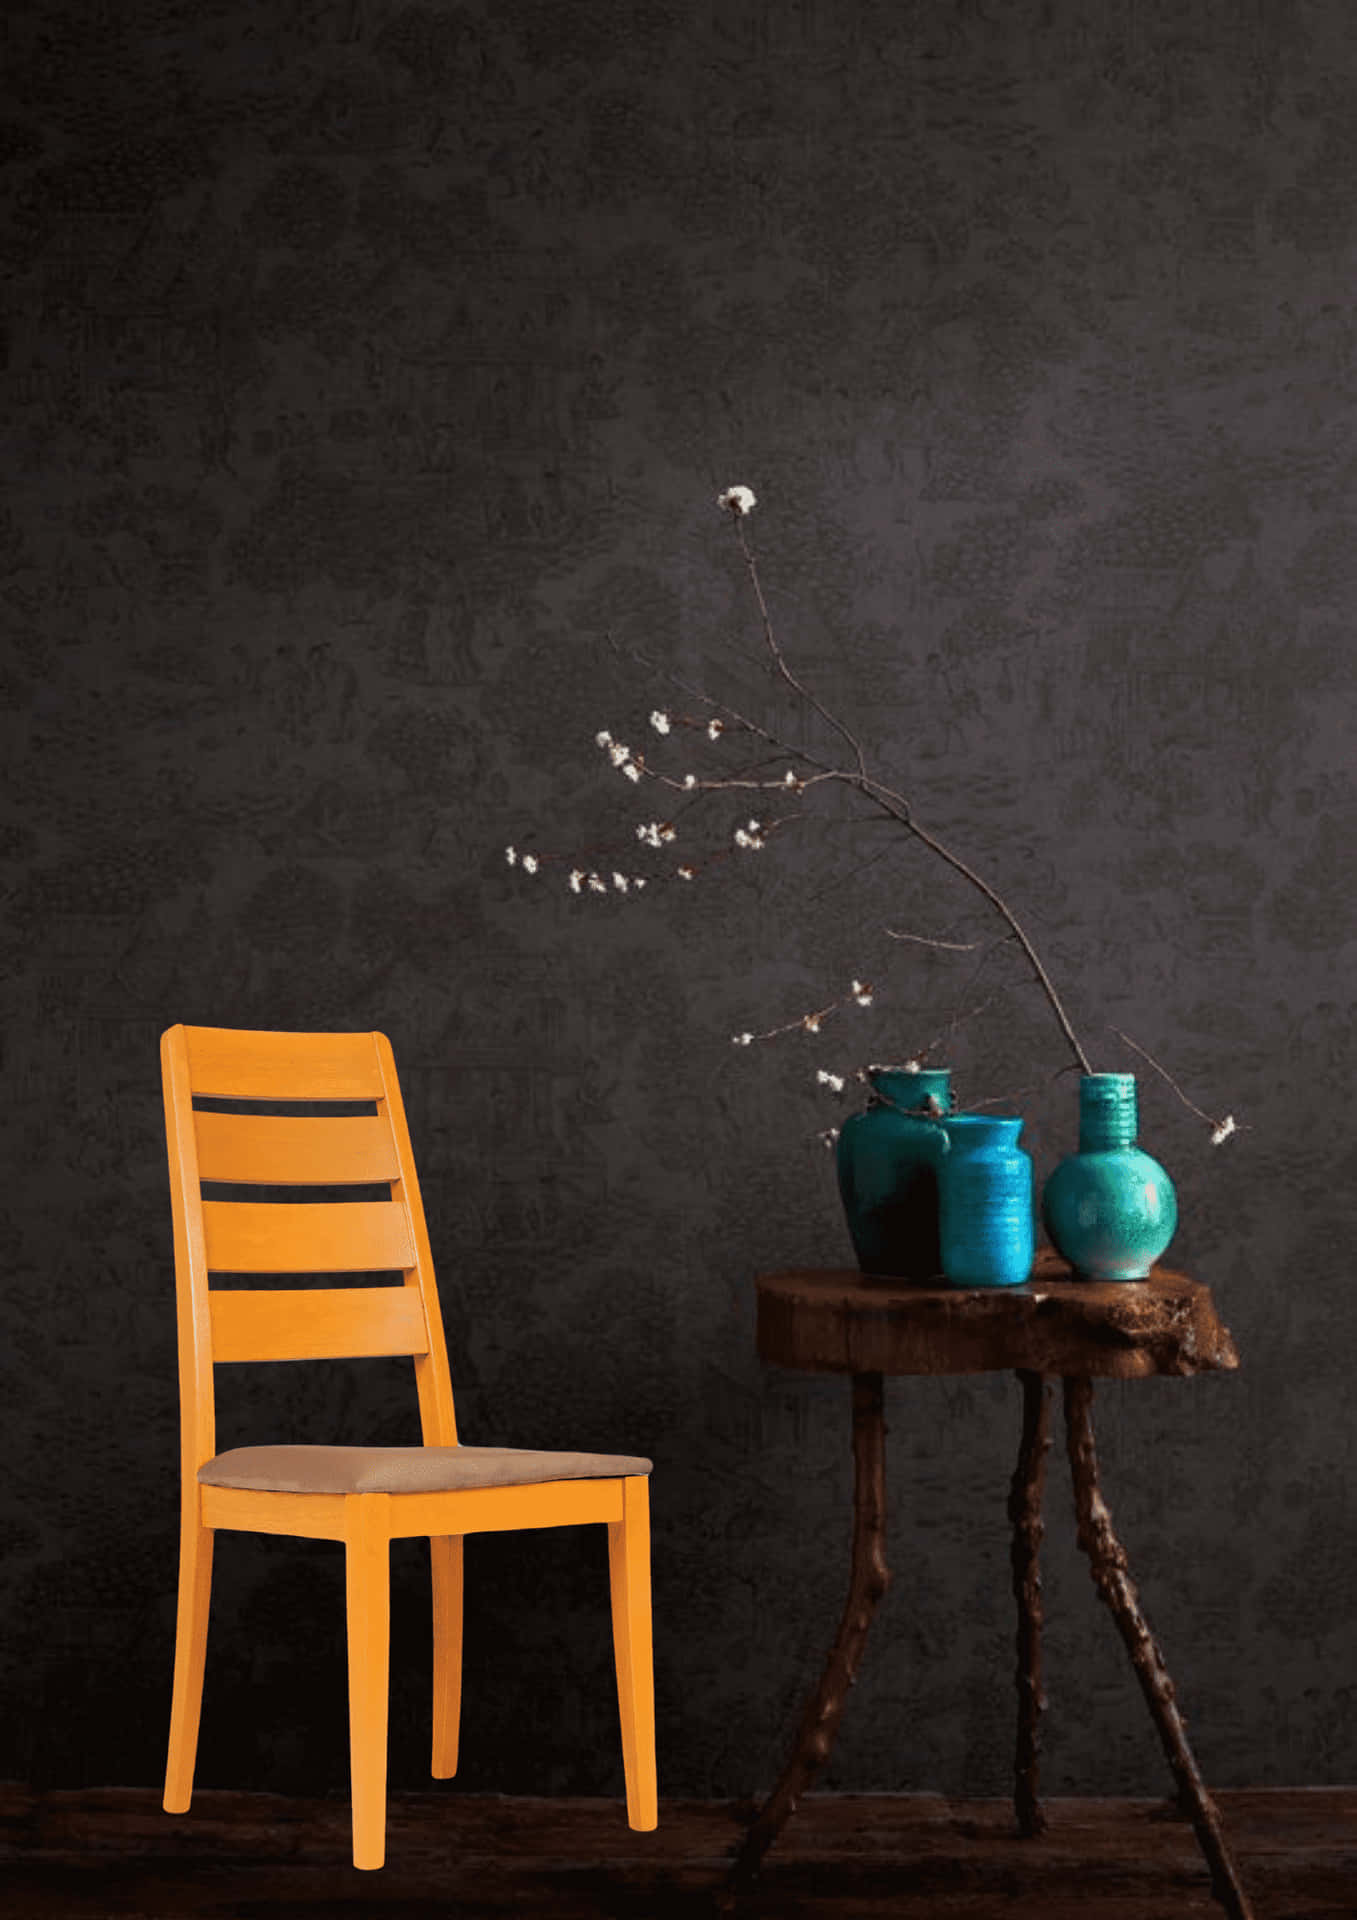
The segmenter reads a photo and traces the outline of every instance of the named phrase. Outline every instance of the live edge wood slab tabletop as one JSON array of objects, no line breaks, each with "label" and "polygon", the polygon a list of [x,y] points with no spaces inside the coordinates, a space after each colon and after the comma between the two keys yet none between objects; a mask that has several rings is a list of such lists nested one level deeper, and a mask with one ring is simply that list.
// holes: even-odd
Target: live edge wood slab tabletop
[{"label": "live edge wood slab tabletop", "polygon": [[1219,1319],[1207,1285],[1160,1266],[1144,1282],[1079,1281],[1052,1250],[1042,1249],[1030,1280],[1020,1287],[980,1288],[933,1287],[863,1275],[855,1269],[791,1269],[757,1276],[758,1354],[766,1362],[798,1369],[855,1373],[936,1375],[1005,1371],[1128,1379],[1158,1375],[1182,1376],[1235,1369],[1240,1365],[1232,1337]]},{"label": "live edge wood slab tabletop", "polygon": [[775,1788],[748,1828],[728,1878],[732,1893],[750,1885],[765,1854],[828,1758],[875,1612],[892,1578],[886,1560],[884,1376],[1012,1371],[1022,1385],[1022,1432],[1009,1494],[1012,1582],[1017,1611],[1018,1720],[1014,1753],[1014,1808],[1019,1833],[1035,1839],[1047,1825],[1038,1790],[1043,1620],[1039,1566],[1046,1459],[1052,1441],[1049,1400],[1059,1379],[1079,1545],[1126,1650],[1208,1869],[1213,1893],[1232,1920],[1254,1920],[1216,1806],[1196,1763],[1162,1651],[1150,1630],[1100,1486],[1093,1423],[1094,1381],[1233,1371],[1240,1361],[1205,1284],[1161,1266],[1141,1281],[1082,1281],[1049,1249],[1041,1250],[1029,1280],[1017,1288],[936,1287],[865,1275],[854,1269],[793,1269],[757,1275],[757,1346],[762,1361],[795,1369],[846,1374],[851,1380],[854,1505],[849,1586],[842,1617],[819,1683],[807,1699],[796,1741]]}]

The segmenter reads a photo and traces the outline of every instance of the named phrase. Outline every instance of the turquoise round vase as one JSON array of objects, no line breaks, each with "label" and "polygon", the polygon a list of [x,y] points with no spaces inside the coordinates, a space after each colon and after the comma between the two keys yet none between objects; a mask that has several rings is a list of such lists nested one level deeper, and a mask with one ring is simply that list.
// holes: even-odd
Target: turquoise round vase
[{"label": "turquoise round vase", "polygon": [[937,1170],[947,1145],[938,1116],[946,1113],[951,1105],[950,1070],[873,1067],[866,1071],[873,1095],[867,1108],[844,1121],[836,1147],[839,1188],[850,1234],[862,1273],[922,1282],[936,1278],[940,1271]]},{"label": "turquoise round vase", "polygon": [[1137,1088],[1134,1074],[1087,1074],[1081,1080],[1079,1150],[1058,1165],[1044,1186],[1043,1221],[1052,1244],[1080,1278],[1127,1281],[1145,1278],[1172,1238],[1178,1222],[1175,1190],[1165,1169],[1135,1145],[1137,1130]]},{"label": "turquoise round vase", "polygon": [[943,1274],[950,1285],[961,1287],[1000,1287],[1021,1285],[1030,1277],[1035,1251],[1033,1178],[1031,1158],[1017,1143],[1023,1124],[1022,1118],[958,1114],[944,1121],[947,1148],[939,1167],[940,1252]]}]

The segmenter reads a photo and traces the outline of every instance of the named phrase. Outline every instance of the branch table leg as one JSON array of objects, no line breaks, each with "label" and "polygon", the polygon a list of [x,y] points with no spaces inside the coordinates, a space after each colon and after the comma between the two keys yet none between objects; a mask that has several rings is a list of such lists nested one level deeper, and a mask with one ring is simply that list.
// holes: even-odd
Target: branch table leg
[{"label": "branch table leg", "polygon": [[853,1448],[855,1464],[854,1516],[849,1590],[837,1635],[818,1686],[805,1708],[795,1747],[772,1794],[751,1825],[728,1877],[732,1887],[748,1883],[756,1874],[762,1858],[829,1757],[849,1689],[853,1685],[872,1617],[891,1580],[884,1552],[885,1509],[883,1381],[880,1373],[853,1375]]},{"label": "branch table leg", "polygon": [[1097,1589],[1113,1615],[1128,1652],[1172,1770],[1183,1806],[1190,1814],[1200,1846],[1211,1872],[1213,1894],[1233,1920],[1253,1920],[1252,1910],[1227,1847],[1219,1812],[1207,1789],[1189,1745],[1172,1682],[1159,1647],[1140,1608],[1124,1548],[1118,1540],[1099,1488],[1092,1419],[1093,1382],[1087,1377],[1072,1376],[1065,1379],[1064,1396],[1069,1456],[1073,1481],[1079,1545],[1088,1558]]},{"label": "branch table leg", "polygon": [[1018,1460],[1011,1484],[1007,1512],[1012,1527],[1011,1558],[1013,1589],[1018,1609],[1016,1682],[1018,1697],[1014,1803],[1019,1830],[1026,1838],[1041,1834],[1048,1823],[1037,1792],[1040,1719],[1046,1703],[1042,1688],[1041,1639],[1043,1620],[1039,1551],[1044,1532],[1042,1501],[1048,1452],[1051,1444],[1048,1383],[1040,1372],[1021,1370],[1017,1374],[1023,1390],[1023,1426]]}]

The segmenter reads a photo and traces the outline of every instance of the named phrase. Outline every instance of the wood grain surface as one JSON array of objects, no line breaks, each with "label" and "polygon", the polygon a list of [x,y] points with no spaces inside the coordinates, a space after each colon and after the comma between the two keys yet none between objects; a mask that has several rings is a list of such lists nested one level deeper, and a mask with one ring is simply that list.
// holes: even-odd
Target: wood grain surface
[{"label": "wood grain surface", "polygon": [[758,1276],[758,1351],[763,1361],[808,1370],[916,1374],[955,1374],[1005,1370],[1127,1378],[1233,1370],[1240,1364],[1232,1338],[1216,1314],[1209,1288],[1187,1276],[1158,1267],[1146,1282],[1077,1282],[1054,1256],[1044,1255],[1030,1281],[1020,1288],[953,1288],[895,1284],[848,1269],[793,1269]]},{"label": "wood grain surface", "polygon": [[[379,1910],[400,1920],[546,1915],[555,1920],[692,1920],[724,1911],[746,1920],[1052,1920],[1219,1920],[1191,1830],[1163,1800],[1061,1798],[1045,1802],[1050,1827],[1039,1840],[1017,1836],[1011,1803],[940,1796],[810,1794],[753,1888],[724,1907],[718,1888],[752,1809],[738,1801],[661,1800],[656,1832],[631,1832],[620,1800],[400,1792],[390,1795],[387,1863],[376,1895],[348,1864],[349,1826],[345,1801],[203,1791],[191,1817],[166,1817],[150,1788],[47,1792],[0,1785],[0,1856],[6,1920],[89,1920],[132,1913],[148,1920],[236,1920],[241,1913],[310,1914]],[[1350,1920],[1357,1890],[1357,1788],[1237,1790],[1219,1795],[1262,1920]]]}]

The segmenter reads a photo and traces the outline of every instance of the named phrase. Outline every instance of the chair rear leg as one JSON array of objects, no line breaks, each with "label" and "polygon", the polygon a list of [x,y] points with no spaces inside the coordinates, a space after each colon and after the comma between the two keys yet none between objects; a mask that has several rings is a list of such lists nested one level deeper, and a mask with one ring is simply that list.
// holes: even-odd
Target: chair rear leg
[{"label": "chair rear leg", "polygon": [[609,1524],[610,1591],[628,1818],[630,1828],[647,1832],[657,1826],[657,1790],[654,1711],[648,1481],[644,1475],[623,1479],[623,1518]]},{"label": "chair rear leg", "polygon": [[384,1864],[387,1756],[390,1620],[390,1495],[363,1494],[346,1496],[346,1596],[353,1849],[354,1867],[375,1870]]},{"label": "chair rear leg", "polygon": [[201,1526],[198,1515],[198,1491],[195,1484],[181,1524],[181,1536],[174,1675],[163,1808],[170,1813],[188,1812],[191,1803],[201,1709],[213,1563],[214,1531]]},{"label": "chair rear leg", "polygon": [[443,1780],[455,1776],[458,1764],[462,1668],[463,1590],[463,1539],[460,1535],[431,1537],[430,1541],[433,1623],[432,1776]]}]

